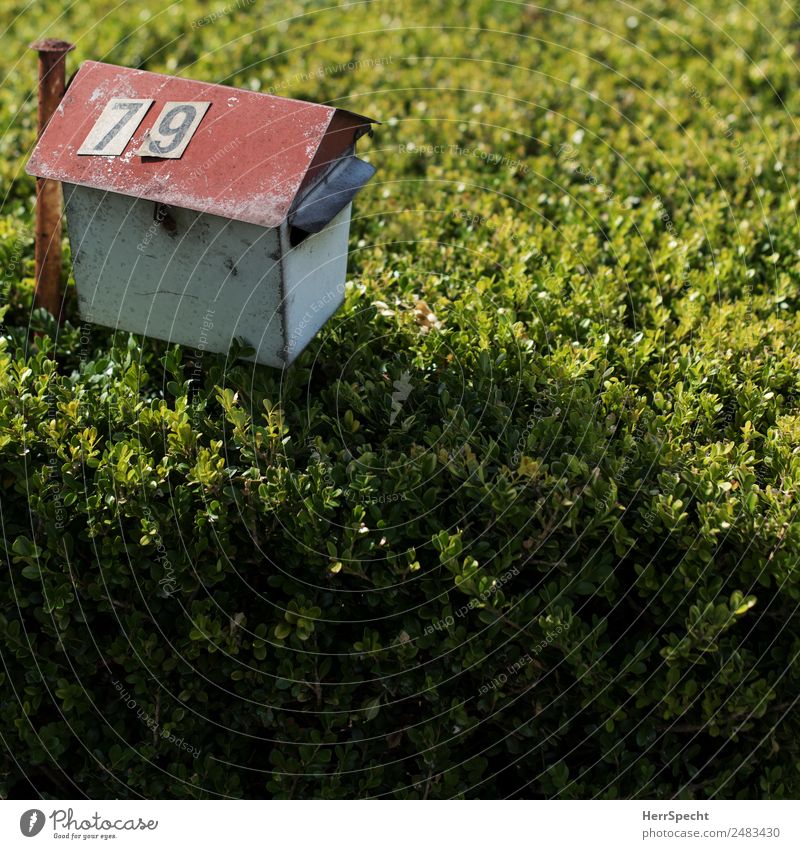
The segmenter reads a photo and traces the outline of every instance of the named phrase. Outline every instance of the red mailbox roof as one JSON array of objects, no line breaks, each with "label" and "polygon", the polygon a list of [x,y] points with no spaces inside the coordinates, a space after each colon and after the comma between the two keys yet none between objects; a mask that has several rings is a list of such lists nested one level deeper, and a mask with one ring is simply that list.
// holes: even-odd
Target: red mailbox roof
[{"label": "red mailbox roof", "polygon": [[[32,175],[146,199],[268,227],[278,226],[287,216],[298,193],[324,171],[325,164],[348,152],[357,137],[367,131],[372,120],[338,108],[207,83],[89,61],[83,63],[33,152],[26,169]],[[78,151],[109,100],[115,98],[150,98],[154,101],[120,156],[78,155]],[[168,102],[211,102],[180,158],[170,159],[142,157],[137,152]]]}]

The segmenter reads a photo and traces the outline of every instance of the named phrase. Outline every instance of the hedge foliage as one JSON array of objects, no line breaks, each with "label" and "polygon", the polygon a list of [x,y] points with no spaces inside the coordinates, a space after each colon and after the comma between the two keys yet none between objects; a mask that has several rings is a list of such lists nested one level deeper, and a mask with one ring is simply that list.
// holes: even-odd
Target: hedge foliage
[{"label": "hedge foliage", "polygon": [[[20,171],[34,138],[33,62],[21,51],[0,96],[5,123],[0,257],[4,278],[0,356],[0,516],[5,567],[0,577],[0,796],[183,797],[793,797],[800,791],[798,693],[800,334],[795,202],[798,93],[791,9],[760,2],[722,12],[712,3],[651,2],[640,13],[613,3],[556,3],[551,11],[504,2],[446,3],[451,26],[427,3],[240,9],[198,26],[201,3],[115,6],[94,0],[67,10],[58,34],[78,41],[75,55],[338,103],[384,120],[367,152],[380,173],[357,201],[346,304],[294,366],[283,373],[185,349],[81,323],[73,308],[62,328],[32,307],[32,181]],[[40,34],[48,14],[34,9],[13,26],[19,45]]]}]

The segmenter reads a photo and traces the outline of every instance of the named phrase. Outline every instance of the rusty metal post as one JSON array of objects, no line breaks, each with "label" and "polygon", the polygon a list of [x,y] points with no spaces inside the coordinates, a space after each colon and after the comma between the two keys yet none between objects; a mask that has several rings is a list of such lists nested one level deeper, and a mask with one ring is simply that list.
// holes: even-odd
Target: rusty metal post
[{"label": "rusty metal post", "polygon": [[[37,306],[44,307],[54,316],[60,319],[62,300],[60,289],[61,259],[61,189],[58,181],[38,178],[36,192],[35,269],[36,282],[35,297]],[[38,51],[38,138],[41,136],[64,95],[66,75],[66,54],[75,47],[68,42],[55,39],[47,39],[33,43],[29,47]]]}]

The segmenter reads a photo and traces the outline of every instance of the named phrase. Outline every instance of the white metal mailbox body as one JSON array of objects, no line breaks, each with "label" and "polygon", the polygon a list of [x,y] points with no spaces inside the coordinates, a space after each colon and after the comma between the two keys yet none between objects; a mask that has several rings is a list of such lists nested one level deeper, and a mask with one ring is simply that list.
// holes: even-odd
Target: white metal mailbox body
[{"label": "white metal mailbox body", "polygon": [[344,208],[319,232],[310,234],[294,247],[290,243],[290,226],[286,222],[274,229],[184,209],[154,207],[153,202],[91,188],[64,184],[65,208],[81,317],[90,322],[177,343],[202,350],[226,353],[235,337],[256,351],[255,362],[276,367],[292,362],[344,300],[351,203]]},{"label": "white metal mailbox body", "polygon": [[255,349],[254,361],[279,368],[292,362],[343,301],[352,199],[374,173],[374,168],[354,156],[355,141],[371,128],[369,118],[335,108],[94,62],[84,62],[28,162],[28,173],[62,182],[80,313],[84,320],[205,350],[227,353],[234,338]]}]

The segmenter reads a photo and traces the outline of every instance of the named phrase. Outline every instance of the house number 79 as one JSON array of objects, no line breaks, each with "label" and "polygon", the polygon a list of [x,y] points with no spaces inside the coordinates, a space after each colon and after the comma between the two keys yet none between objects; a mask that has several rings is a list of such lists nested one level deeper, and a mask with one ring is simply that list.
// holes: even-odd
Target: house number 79
[{"label": "house number 79", "polygon": [[[106,105],[79,149],[77,155],[119,156],[128,144],[154,100],[144,98],[111,98]],[[180,158],[185,150],[210,105],[210,102],[167,102],[151,128],[146,134],[136,154],[143,157]]]}]

